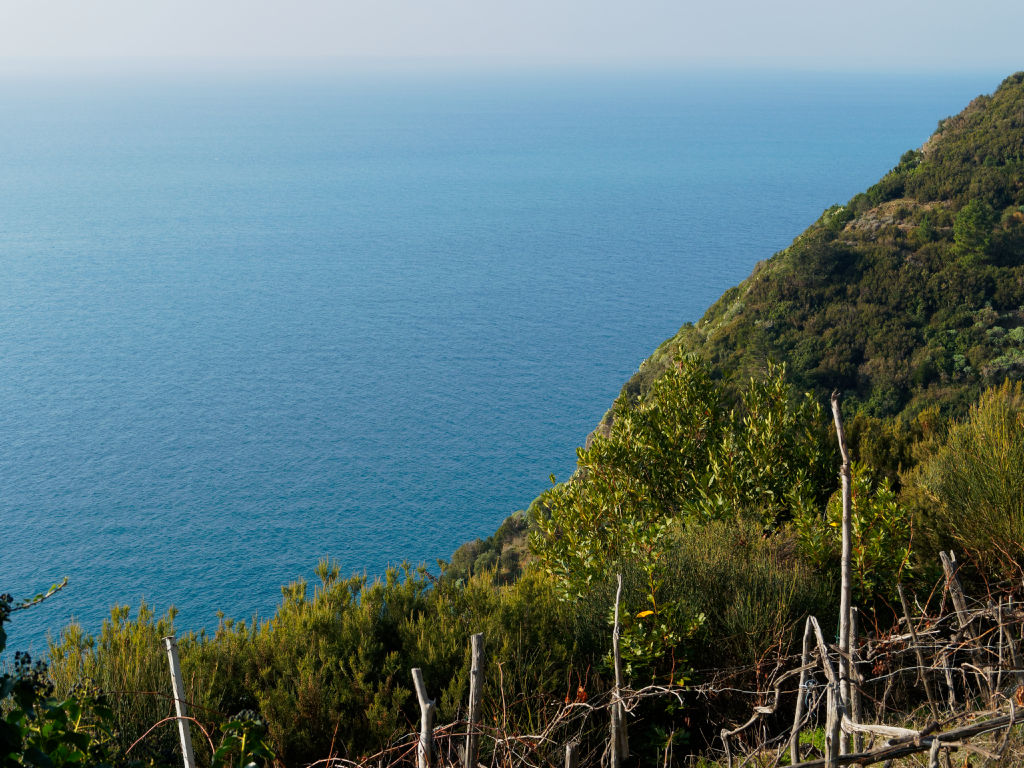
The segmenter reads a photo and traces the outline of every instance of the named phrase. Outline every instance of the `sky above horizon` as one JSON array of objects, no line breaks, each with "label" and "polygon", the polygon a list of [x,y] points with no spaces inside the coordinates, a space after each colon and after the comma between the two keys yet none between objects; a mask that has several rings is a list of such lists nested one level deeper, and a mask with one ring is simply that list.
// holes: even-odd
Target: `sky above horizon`
[{"label": "sky above horizon", "polygon": [[0,57],[7,66],[56,68],[137,60],[139,65],[252,64],[274,65],[307,61],[347,63],[401,60],[471,67],[485,65],[712,66],[885,71],[1015,70],[1024,68],[1024,47],[1020,42],[1019,3],[1002,0],[977,0],[968,10],[961,0],[866,0],[853,4],[782,0],[771,3],[735,0],[696,4],[673,0],[518,0],[514,3],[483,0],[177,0],[0,0]]}]

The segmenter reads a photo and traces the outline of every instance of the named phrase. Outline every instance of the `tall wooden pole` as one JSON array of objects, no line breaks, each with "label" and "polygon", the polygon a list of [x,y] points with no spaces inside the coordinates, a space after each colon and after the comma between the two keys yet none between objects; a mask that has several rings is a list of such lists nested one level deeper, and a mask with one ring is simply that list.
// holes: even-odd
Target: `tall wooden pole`
[{"label": "tall wooden pole", "polygon": [[621,762],[629,756],[628,742],[624,712],[621,696],[623,685],[623,678],[620,648],[620,631],[619,616],[622,587],[622,576],[618,573],[617,580],[617,589],[615,603],[613,637],[613,654],[615,674],[615,684],[611,707],[611,768],[619,768]]},{"label": "tall wooden pole", "polygon": [[477,731],[481,696],[484,637],[482,633],[478,633],[471,636],[472,651],[470,677],[470,685],[467,730],[467,735],[464,758],[464,768],[476,768],[479,742]]},{"label": "tall wooden pole", "polygon": [[180,668],[180,664],[175,636],[171,635],[163,638],[169,661],[171,676],[176,718],[183,754],[184,768],[196,768],[196,765],[191,738],[185,698],[184,688]]},{"label": "tall wooden pole", "polygon": [[[850,699],[849,667],[847,660],[850,648],[850,615],[852,588],[851,563],[852,545],[852,508],[851,465],[839,403],[839,393],[836,389],[831,396],[831,404],[842,461],[840,472],[842,488],[842,531],[839,627],[839,645],[840,649],[839,668],[840,687],[838,704],[842,712],[848,712]],[[841,754],[847,754],[847,739],[842,738],[840,745]]]}]

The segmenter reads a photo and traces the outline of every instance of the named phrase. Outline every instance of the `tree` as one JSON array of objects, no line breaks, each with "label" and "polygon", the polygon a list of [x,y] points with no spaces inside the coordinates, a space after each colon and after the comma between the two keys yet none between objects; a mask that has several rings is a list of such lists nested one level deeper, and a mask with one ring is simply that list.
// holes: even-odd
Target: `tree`
[{"label": "tree", "polygon": [[992,228],[995,216],[991,206],[975,198],[962,208],[957,215],[954,224],[954,242],[957,253],[966,264],[976,264],[985,260],[992,236]]}]

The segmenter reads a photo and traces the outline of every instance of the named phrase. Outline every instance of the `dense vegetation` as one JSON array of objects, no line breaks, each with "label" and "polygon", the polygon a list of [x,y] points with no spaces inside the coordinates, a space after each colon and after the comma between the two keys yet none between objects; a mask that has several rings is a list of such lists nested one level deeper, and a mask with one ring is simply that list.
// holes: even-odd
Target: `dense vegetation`
[{"label": "dense vegetation", "polygon": [[[490,539],[463,545],[437,575],[408,566],[376,580],[343,577],[328,561],[317,567],[317,584],[288,584],[273,618],[251,624],[224,620],[215,633],[179,637],[184,674],[198,717],[212,730],[209,744],[196,744],[204,765],[276,759],[293,767],[336,755],[360,761],[415,730],[418,713],[408,669],[421,667],[444,723],[458,718],[468,690],[468,636],[482,631],[488,640],[483,722],[506,733],[536,733],[551,721],[557,704],[600,694],[611,686],[609,621],[616,573],[624,576],[622,645],[630,684],[688,685],[717,667],[735,667],[754,677],[770,651],[791,648],[794,627],[811,612],[827,623],[834,611],[839,540],[835,434],[821,404],[834,387],[842,389],[854,457],[854,568],[856,602],[881,620],[897,584],[930,583],[936,549],[953,545],[968,557],[978,580],[1021,583],[1024,561],[1024,399],[1017,379],[1024,375],[1024,84],[1023,72],[946,121],[920,151],[910,151],[874,188],[824,213],[809,229],[656,351],[626,386],[599,430],[579,453],[576,475],[542,494],[527,513],[516,513]],[[146,730],[167,714],[165,661],[160,638],[173,630],[174,611],[159,619],[145,605],[134,614],[118,606],[95,638],[69,626],[51,648],[45,667],[20,658],[0,679],[0,765],[177,764],[173,729]],[[700,749],[701,729],[719,713],[687,704],[651,703],[633,713],[630,736],[634,763],[652,762],[672,742]],[[14,603],[0,599],[0,646]],[[602,733],[585,730],[574,735],[600,743]]]},{"label": "dense vegetation", "polygon": [[687,324],[652,356],[624,388],[624,397],[642,397],[681,350],[701,353],[720,372],[747,374],[763,369],[768,362],[785,362],[796,386],[821,398],[837,387],[845,393],[848,407],[876,417],[912,416],[936,404],[961,416],[984,388],[1024,373],[1024,98],[1024,72],[1008,77],[993,95],[976,98],[962,114],[941,121],[938,130],[920,151],[910,150],[880,182],[843,205],[832,206],[788,248],[758,266],[747,280],[724,294],[695,325]]}]

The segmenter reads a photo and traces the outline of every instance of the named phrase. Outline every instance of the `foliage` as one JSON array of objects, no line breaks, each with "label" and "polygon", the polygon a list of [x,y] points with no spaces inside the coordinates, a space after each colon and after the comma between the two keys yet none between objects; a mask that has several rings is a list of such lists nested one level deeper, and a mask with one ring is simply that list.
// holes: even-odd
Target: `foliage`
[{"label": "foliage", "polygon": [[955,248],[960,257],[968,263],[978,263],[985,259],[992,239],[992,228],[995,216],[992,207],[982,200],[973,199],[959,211],[954,222],[954,240]]},{"label": "foliage", "polygon": [[626,606],[644,620],[627,624],[622,645],[633,669],[650,675],[673,674],[685,655],[685,644],[703,622],[703,614],[672,590],[678,527],[749,516],[768,529],[824,499],[830,480],[820,408],[806,398],[796,398],[781,369],[770,368],[763,378],[749,381],[733,408],[726,408],[726,386],[712,379],[709,367],[694,357],[684,357],[655,384],[645,399],[632,403],[619,399],[609,435],[596,437],[589,448],[578,450],[578,471],[570,481],[549,490],[534,504],[538,533],[532,543],[540,565],[553,577],[563,597],[574,600],[610,582],[615,572],[631,574]]},{"label": "foliage", "polygon": [[521,575],[524,558],[529,524],[529,517],[524,511],[518,511],[507,517],[492,536],[467,542],[458,547],[444,571],[445,578],[464,580],[477,573],[492,572],[497,583],[508,584]]},{"label": "foliage", "polygon": [[623,389],[624,395],[641,398],[666,371],[679,350],[702,354],[718,374],[738,378],[763,370],[768,361],[786,361],[790,382],[822,399],[834,388],[841,388],[848,409],[878,418],[901,416],[908,424],[920,410],[937,405],[945,413],[961,417],[985,387],[1024,377],[1024,336],[1017,332],[1024,319],[1024,72],[1007,78],[992,96],[979,97],[959,115],[946,120],[920,151],[910,150],[878,184],[843,205],[831,207],[789,247],[757,266],[748,279],[722,296],[695,325],[686,325],[651,356]]},{"label": "foliage", "polygon": [[785,367],[769,365],[763,377],[750,379],[740,392],[738,406],[730,411],[718,442],[710,447],[705,472],[694,487],[697,497],[692,509],[700,519],[713,520],[743,515],[760,521],[764,527],[771,529],[803,510],[815,507],[827,497],[829,487],[834,483],[831,461],[834,453],[828,433],[828,423],[819,404],[808,393],[798,397],[786,379]]},{"label": "foliage", "polygon": [[[64,698],[53,697],[53,687],[48,678],[46,664],[39,661],[33,663],[29,655],[19,652],[14,655],[14,667],[0,676],[0,765],[4,768],[27,765],[55,768],[84,765],[103,766],[112,764],[111,744],[114,731],[113,713],[107,705],[106,697],[93,686],[80,682]],[[54,593],[63,584],[32,600],[16,605],[9,594],[0,595],[0,653],[6,648],[6,636],[3,627],[14,611],[24,609]]]},{"label": "foliage", "polygon": [[[162,637],[174,634],[174,610],[157,619],[151,608],[143,603],[133,618],[127,606],[115,606],[96,637],[85,635],[79,625],[73,623],[63,630],[59,644],[51,644],[49,675],[60,693],[69,691],[81,680],[90,680],[102,690],[111,692],[109,704],[119,728],[119,749],[125,750],[148,731],[152,725],[167,716],[167,700],[152,693],[169,690],[167,656]],[[179,746],[175,729],[169,726],[152,731],[133,751],[132,756],[143,761],[168,763],[175,759]],[[201,689],[192,669],[185,667],[183,673],[188,689],[198,693]],[[217,703],[201,695],[192,695],[193,706],[218,710]],[[179,651],[184,651],[194,640],[189,635],[178,638]],[[197,753],[205,759],[204,744],[196,740]],[[107,659],[117,659],[117,664],[101,663]]]},{"label": "foliage", "polygon": [[[468,637],[483,631],[487,644],[483,715],[487,722],[529,732],[551,713],[550,702],[563,699],[570,672],[598,665],[611,639],[604,622],[607,605],[568,606],[557,601],[547,580],[529,572],[510,586],[495,585],[487,573],[461,580],[432,578],[424,569],[392,569],[381,580],[358,576],[342,579],[337,565],[322,561],[313,586],[298,581],[283,588],[283,599],[272,619],[251,624],[224,619],[214,635],[183,635],[178,641],[184,679],[196,712],[206,720],[221,712],[258,711],[259,718],[224,718],[219,727],[222,746],[215,752],[225,764],[238,765],[243,746],[255,760],[266,746],[285,764],[307,764],[333,755],[354,759],[370,756],[416,728],[418,710],[408,670],[419,666],[438,705],[438,721],[455,720],[468,692]],[[126,686],[118,691],[153,691],[167,688],[166,656],[150,646],[170,626],[145,607],[133,618],[119,608],[96,639],[72,627],[50,651],[60,684],[84,675]],[[145,708],[148,701],[159,707],[160,699],[127,693],[117,711],[122,751],[159,718]],[[163,749],[174,749],[172,729],[150,735],[132,751],[162,765],[174,761]],[[596,673],[589,684],[599,691],[605,685]],[[157,659],[152,667],[140,661],[140,654]]]},{"label": "foliage", "polygon": [[934,515],[933,524],[964,548],[978,567],[991,578],[1019,578],[1024,569],[1024,395],[1020,383],[1007,383],[986,390],[965,420],[952,426],[946,439],[932,457],[923,463],[913,480],[933,503]]},{"label": "foliage", "polygon": [[828,574],[818,574],[800,555],[792,534],[786,529],[767,535],[760,523],[749,519],[714,520],[701,526],[677,527],[672,532],[673,541],[669,581],[675,599],[706,617],[696,634],[692,661],[703,668],[744,666],[758,663],[773,649],[786,649],[794,639],[794,627],[800,626],[809,613],[826,620],[833,612],[833,581]]},{"label": "foliage", "polygon": [[275,756],[273,751],[266,742],[266,725],[255,712],[244,711],[222,726],[222,740],[220,746],[213,752],[210,768],[254,768],[258,765],[272,762]]},{"label": "foliage", "polygon": [[723,431],[724,412],[720,405],[721,389],[710,379],[709,370],[693,358],[686,358],[659,380],[648,398],[636,405],[617,401],[611,435],[596,437],[589,449],[578,448],[578,472],[569,482],[553,487],[539,498],[534,506],[538,531],[533,543],[543,568],[556,579],[566,596],[579,597],[597,583],[604,583],[628,562],[640,562],[652,572],[660,555],[667,522],[683,513],[694,498],[697,479],[706,471],[708,453]]},{"label": "foliage", "polygon": [[[910,571],[913,536],[912,518],[908,510],[900,504],[887,478],[875,483],[870,468],[855,462],[851,469],[851,564],[855,600],[862,605],[870,605],[877,594],[890,599],[896,594],[896,586]],[[821,572],[839,573],[842,536],[842,490],[835,492],[829,501],[825,515],[807,514],[799,516],[793,521],[804,557]]]}]

